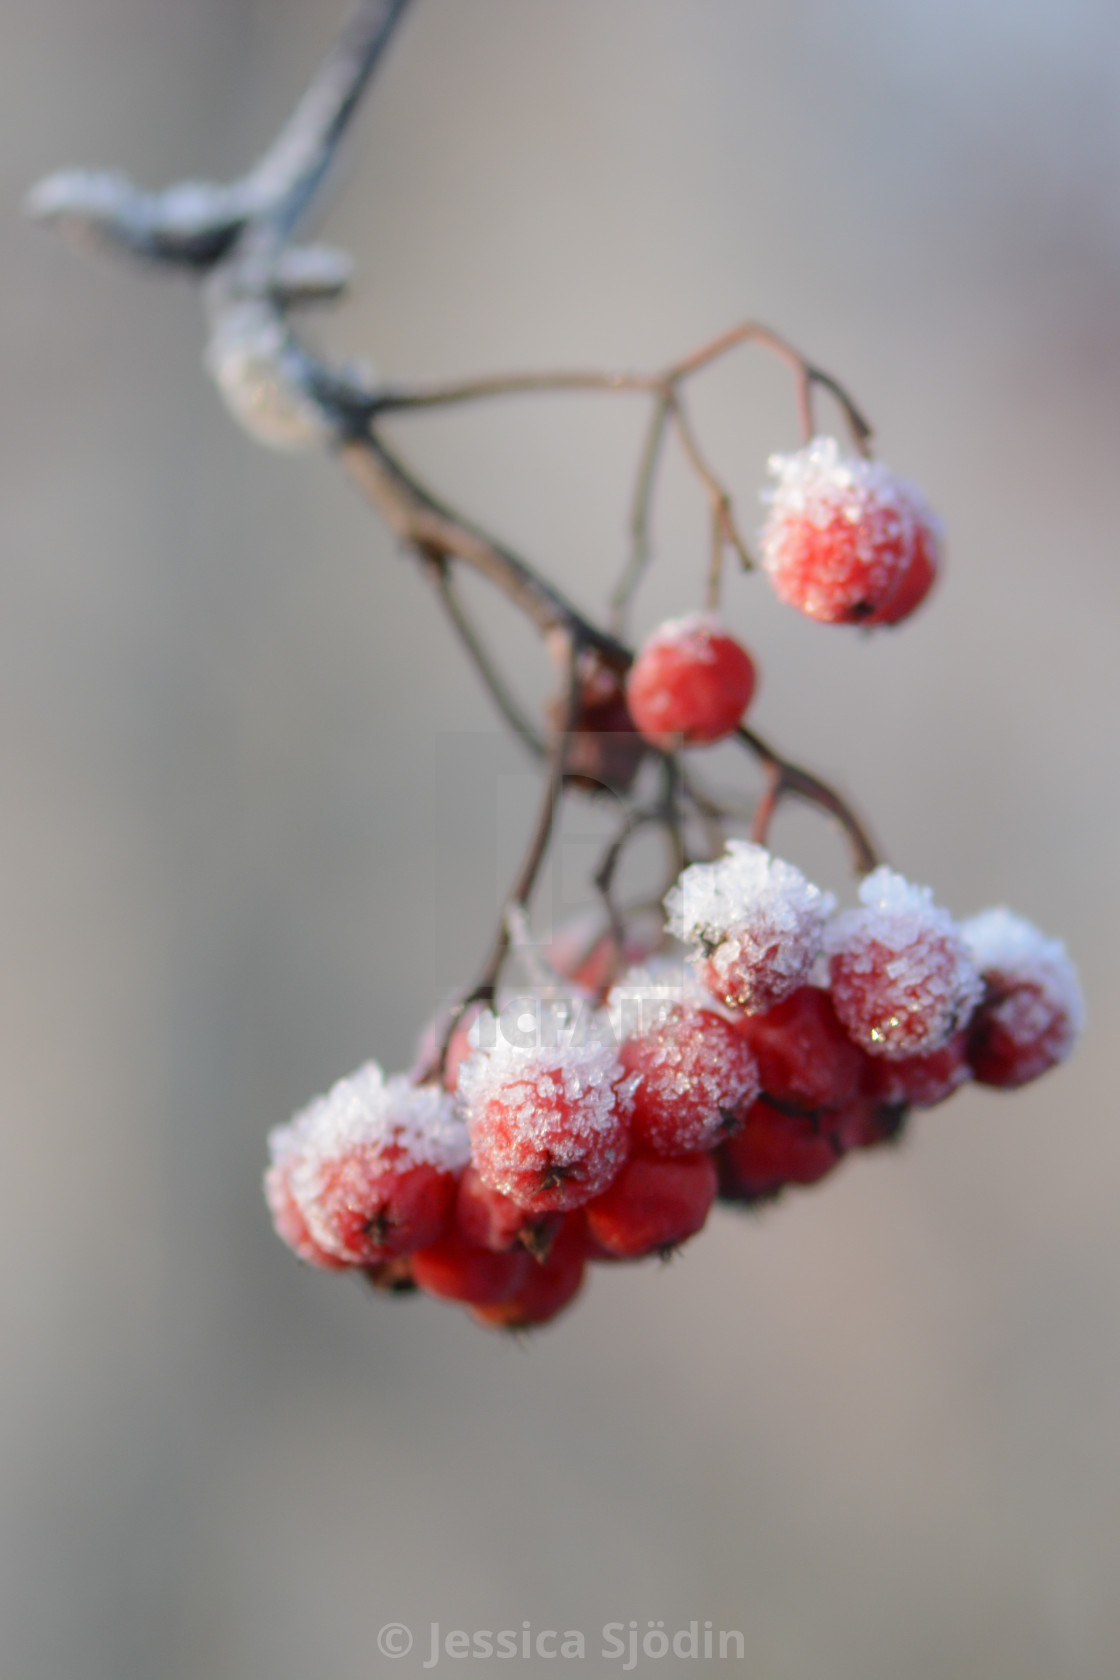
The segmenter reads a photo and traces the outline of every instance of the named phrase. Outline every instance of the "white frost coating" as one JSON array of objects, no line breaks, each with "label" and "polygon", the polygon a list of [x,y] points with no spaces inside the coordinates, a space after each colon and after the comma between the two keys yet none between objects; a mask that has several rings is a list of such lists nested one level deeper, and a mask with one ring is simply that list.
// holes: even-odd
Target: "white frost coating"
[{"label": "white frost coating", "polygon": [[728,840],[725,855],[711,863],[690,865],[665,899],[669,931],[687,943],[715,943],[753,923],[766,922],[803,938],[810,928],[816,928],[819,949],[819,933],[836,900],[809,882],[796,867],[772,855],[763,847],[743,840]]},{"label": "white frost coating", "polygon": [[729,639],[729,633],[717,615],[710,612],[698,612],[675,619],[662,621],[643,646],[643,653],[654,647],[684,645],[696,663],[714,663],[719,656],[712,644],[712,638]]},{"label": "white frost coating", "polygon": [[1076,970],[1061,940],[1047,938],[1031,922],[1003,907],[989,909],[963,923],[960,931],[982,976],[998,974],[1002,980],[1013,985],[1033,988],[1039,995],[1041,1005],[1069,1022],[1069,1049],[1084,1026],[1084,1003]]},{"label": "white frost coating", "polygon": [[288,1125],[275,1128],[268,1138],[271,1157],[276,1166],[294,1161],[293,1179],[300,1177],[300,1202],[312,1174],[360,1149],[373,1157],[386,1152],[395,1166],[428,1164],[452,1173],[460,1171],[469,1161],[469,1142],[452,1097],[433,1086],[415,1086],[404,1074],[386,1078],[378,1063],[370,1061],[300,1112]]},{"label": "white frost coating", "polygon": [[289,376],[284,365],[286,334],[282,325],[267,307],[252,301],[224,309],[206,352],[206,365],[232,415],[256,441],[280,451],[295,451],[317,446],[330,436],[330,429],[322,410]]},{"label": "white frost coating", "polygon": [[[973,957],[950,913],[934,903],[931,888],[916,885],[883,865],[865,877],[858,891],[862,907],[839,912],[825,930],[825,950],[832,962],[842,964],[842,977],[833,966],[833,999],[845,1028],[871,1053],[897,1059],[935,1051],[975,1009],[983,989]],[[874,983],[872,1000],[862,996],[862,982]],[[876,1010],[891,1018],[868,1027]]]}]

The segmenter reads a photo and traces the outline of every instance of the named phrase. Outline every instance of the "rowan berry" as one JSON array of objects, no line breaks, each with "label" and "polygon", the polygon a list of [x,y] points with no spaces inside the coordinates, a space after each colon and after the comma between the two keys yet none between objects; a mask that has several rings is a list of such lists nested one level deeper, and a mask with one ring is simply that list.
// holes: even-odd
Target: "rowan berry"
[{"label": "rowan berry", "polygon": [[1083,1023],[1083,1003],[1075,969],[1060,941],[1045,938],[1030,922],[1002,907],[984,912],[964,924],[961,932],[981,972],[986,993],[969,1029],[968,1058],[975,1078],[985,1085],[1013,1089],[1037,1077],[1069,1055]]},{"label": "rowan berry", "polygon": [[446,1299],[473,1304],[492,1304],[509,1299],[524,1282],[528,1268],[536,1264],[523,1249],[500,1252],[473,1244],[453,1226],[433,1244],[414,1253],[410,1260],[411,1274],[416,1284],[428,1293]]},{"label": "rowan berry", "polygon": [[865,1060],[839,1023],[829,992],[819,986],[802,986],[764,1013],[741,1018],[737,1027],[755,1054],[763,1093],[782,1105],[809,1111],[838,1107],[855,1095]]},{"label": "rowan berry", "polygon": [[454,1210],[454,1225],[471,1244],[498,1252],[506,1251],[519,1246],[539,1259],[546,1255],[564,1216],[558,1213],[532,1215],[510,1197],[489,1187],[473,1165],[468,1165],[458,1182]]},{"label": "rowan berry", "polygon": [[587,1247],[581,1215],[567,1216],[547,1257],[541,1262],[529,1261],[520,1286],[508,1300],[489,1306],[472,1307],[473,1316],[481,1323],[513,1331],[521,1331],[540,1326],[552,1320],[571,1303],[582,1287],[586,1270]]},{"label": "rowan berry", "polygon": [[663,623],[643,645],[627,676],[626,699],[635,726],[645,739],[661,749],[718,742],[736,729],[757,686],[755,667],[746,650],[720,626],[719,621],[710,614],[701,614]]},{"label": "rowan berry", "polygon": [[618,1054],[627,1073],[638,1077],[631,1118],[632,1146],[660,1156],[675,1157],[712,1148],[739,1125],[741,1110],[756,1098],[759,1088],[758,1069],[750,1047],[727,1020],[712,1011],[681,1003],[671,1006],[647,1031],[624,1040]]},{"label": "rowan berry", "polygon": [[469,1139],[448,1095],[434,1088],[417,1086],[401,1075],[386,1080],[381,1068],[371,1061],[270,1136],[270,1147],[281,1172],[265,1187],[280,1235],[300,1252],[299,1235],[276,1188],[282,1182],[314,1248],[346,1265],[370,1264],[408,1254],[435,1241],[446,1227],[458,1175],[469,1157]]},{"label": "rowan berry", "polygon": [[817,437],[796,454],[772,456],[768,466],[778,485],[769,495],[769,511],[760,539],[762,562],[780,599],[817,621],[833,623],[892,624],[912,613],[931,587],[939,565],[940,527],[916,490],[893,476],[881,463],[842,455],[834,438]]},{"label": "rowan berry", "polygon": [[719,1177],[719,1193],[721,1200],[748,1203],[771,1199],[789,1184],[810,1185],[827,1175],[839,1162],[842,1152],[832,1138],[811,1118],[785,1112],[764,1099],[757,1100],[746,1113],[741,1131],[718,1147],[714,1157]]},{"label": "rowan berry", "polygon": [[563,1211],[580,1206],[607,1186],[627,1156],[633,1087],[611,1043],[574,1042],[566,1011],[557,1022],[543,1010],[537,1041],[526,1046],[504,1035],[498,1022],[484,1037],[494,1043],[472,1055],[460,1071],[459,1097],[471,1139],[473,1162],[485,1184],[511,1197],[532,1214]]},{"label": "rowan berry", "polygon": [[834,1007],[849,1036],[869,1054],[896,1060],[925,1055],[940,1048],[969,1017],[981,996],[980,978],[967,948],[949,914],[933,903],[930,889],[915,886],[883,866],[867,875],[860,888],[861,907],[838,913],[825,932]]},{"label": "rowan berry", "polygon": [[969,1031],[961,1027],[938,1049],[927,1054],[894,1060],[868,1056],[864,1062],[862,1091],[876,1102],[890,1105],[905,1105],[924,1108],[934,1106],[945,1100],[973,1076],[967,1058]]},{"label": "rowan berry", "polygon": [[824,924],[834,900],[807,881],[800,871],[753,843],[732,839],[721,859],[687,868],[665,900],[669,931],[696,949],[695,963],[698,975],[711,994],[732,1009],[754,1014],[768,1010],[806,982],[821,949]]},{"label": "rowan berry", "polygon": [[718,1187],[717,1171],[710,1154],[700,1153],[672,1160],[634,1154],[608,1189],[584,1208],[584,1216],[589,1233],[597,1244],[618,1258],[633,1259],[673,1249],[703,1228]]}]

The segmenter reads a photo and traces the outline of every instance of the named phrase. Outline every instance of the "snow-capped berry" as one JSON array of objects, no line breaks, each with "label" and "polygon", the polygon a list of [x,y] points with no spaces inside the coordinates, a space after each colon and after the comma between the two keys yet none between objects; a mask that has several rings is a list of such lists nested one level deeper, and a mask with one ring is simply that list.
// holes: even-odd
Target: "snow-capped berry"
[{"label": "snow-capped berry", "polygon": [[661,1156],[675,1157],[710,1149],[739,1126],[741,1110],[756,1098],[759,1088],[758,1070],[750,1047],[727,1020],[708,1009],[678,1003],[651,1030],[623,1041],[618,1055],[627,1072],[640,1078],[634,1095],[631,1125],[633,1146]]},{"label": "snow-capped berry", "polygon": [[840,912],[827,927],[825,938],[835,1010],[848,1033],[867,1053],[895,1060],[928,1054],[940,1048],[971,1015],[983,991],[975,964],[950,914],[933,903],[931,890],[914,885],[884,866],[866,876],[860,888],[861,907]]},{"label": "snow-capped berry", "polygon": [[493,1306],[473,1306],[472,1315],[481,1323],[514,1331],[522,1331],[548,1323],[568,1306],[582,1288],[586,1270],[587,1244],[580,1214],[566,1218],[546,1259],[540,1263],[529,1262],[523,1281],[511,1298]]},{"label": "snow-capped berry", "polygon": [[731,1008],[752,1014],[768,1010],[806,982],[820,950],[825,920],[835,901],[809,882],[799,870],[755,844],[732,839],[720,860],[688,866],[665,900],[669,930],[686,943],[698,947],[697,973],[712,995]]},{"label": "snow-capped berry", "polygon": [[716,1194],[719,1179],[710,1153],[670,1160],[634,1154],[608,1189],[584,1208],[587,1230],[598,1245],[619,1258],[634,1259],[675,1248],[703,1228]]},{"label": "snow-capped berry", "polygon": [[264,1178],[264,1193],[276,1233],[299,1258],[314,1266],[333,1270],[346,1268],[350,1263],[327,1250],[314,1240],[292,1193],[289,1176],[299,1157],[298,1134],[293,1125],[275,1129],[268,1140],[273,1158]]},{"label": "snow-capped berry", "polygon": [[961,931],[985,982],[985,995],[969,1029],[968,1057],[976,1080],[988,1085],[1011,1089],[1037,1077],[1068,1056],[1083,1025],[1083,1003],[1075,969],[1060,941],[1045,938],[1030,922],[1004,908],[991,909],[964,923]]},{"label": "snow-capped berry", "polygon": [[[339,1083],[269,1138],[274,1161],[282,1162],[287,1188],[313,1245],[344,1264],[368,1264],[409,1254],[437,1239],[446,1225],[458,1175],[469,1157],[469,1139],[449,1097],[438,1089],[417,1086],[401,1075],[387,1079],[373,1061]],[[291,1240],[278,1220],[278,1234]]]},{"label": "snow-capped berry", "polygon": [[643,645],[629,671],[626,682],[626,699],[635,726],[643,737],[656,746],[670,751],[679,745],[709,744],[723,739],[737,727],[753,695],[756,683],[755,666],[744,648],[724,630],[712,614],[700,614],[663,623]]},{"label": "snow-capped berry", "polygon": [[531,1214],[564,1211],[584,1204],[608,1185],[626,1159],[633,1085],[610,1042],[574,1042],[570,1012],[562,1007],[556,1012],[541,1010],[541,1030],[530,1045],[511,1041],[496,1022],[489,1032],[480,1031],[480,1042],[492,1044],[475,1052],[460,1070],[459,1099],[469,1130],[474,1164],[485,1184],[511,1197]]},{"label": "snow-capped berry", "polygon": [[842,455],[835,439],[819,436],[795,454],[771,456],[768,469],[778,482],[768,496],[769,512],[759,541],[762,561],[780,598],[813,619],[833,623],[885,624],[898,622],[918,605],[932,585],[939,564],[940,526],[914,488],[893,476],[881,463]]},{"label": "snow-capped berry", "polygon": [[808,1185],[819,1181],[838,1164],[842,1152],[824,1129],[808,1117],[788,1114],[761,1098],[746,1113],[742,1129],[718,1148],[714,1155],[719,1177],[720,1200],[750,1203],[774,1197],[788,1184]]},{"label": "snow-capped berry", "polygon": [[955,1032],[944,1045],[931,1053],[894,1060],[868,1056],[864,1062],[862,1090],[870,1099],[886,1105],[907,1105],[924,1108],[934,1106],[945,1100],[973,1076],[967,1058],[969,1030],[962,1027]]},{"label": "snow-capped berry", "polygon": [[445,1299],[474,1304],[492,1304],[509,1299],[525,1281],[529,1270],[535,1263],[523,1249],[499,1252],[472,1244],[453,1226],[433,1244],[412,1255],[410,1262],[412,1276],[416,1284],[428,1293]]},{"label": "snow-capped berry", "polygon": [[837,1107],[852,1098],[858,1086],[864,1059],[839,1022],[829,992],[818,986],[802,986],[763,1014],[742,1017],[737,1027],[755,1054],[763,1093],[782,1105],[809,1111]]}]

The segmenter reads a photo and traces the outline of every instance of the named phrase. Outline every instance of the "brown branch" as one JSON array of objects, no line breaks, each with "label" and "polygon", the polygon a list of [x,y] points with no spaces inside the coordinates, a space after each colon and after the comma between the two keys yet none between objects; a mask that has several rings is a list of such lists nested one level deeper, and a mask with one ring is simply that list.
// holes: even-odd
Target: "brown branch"
[{"label": "brown branch", "polygon": [[741,725],[735,734],[763,765],[767,776],[767,788],[757,810],[751,836],[758,844],[767,845],[770,824],[782,798],[788,794],[803,799],[832,817],[839,825],[848,839],[857,873],[866,874],[876,868],[881,860],[866,828],[848,803],[829,785],[780,755],[755,732]]},{"label": "brown branch", "polygon": [[510,691],[478,634],[458,594],[452,578],[450,564],[446,557],[432,555],[429,568],[440,600],[452,625],[482,682],[513,733],[519,737],[535,758],[542,759],[546,750],[544,741]]}]

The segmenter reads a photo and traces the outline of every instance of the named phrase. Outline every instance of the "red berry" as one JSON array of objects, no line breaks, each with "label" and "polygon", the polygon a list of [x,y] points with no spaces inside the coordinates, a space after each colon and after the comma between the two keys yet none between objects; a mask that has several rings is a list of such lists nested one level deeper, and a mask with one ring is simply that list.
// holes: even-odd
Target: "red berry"
[{"label": "red berry", "polygon": [[507,1251],[519,1246],[539,1259],[547,1253],[563,1218],[560,1213],[531,1215],[519,1203],[486,1185],[475,1167],[468,1165],[459,1181],[454,1210],[454,1225],[470,1244],[497,1252]]},{"label": "red berry", "polygon": [[266,1173],[264,1183],[265,1195],[276,1233],[299,1258],[312,1265],[325,1269],[345,1269],[352,1263],[322,1247],[315,1241],[292,1194],[290,1182],[290,1170],[296,1158],[295,1152],[290,1151],[272,1162]]},{"label": "red berry", "polygon": [[[448,1096],[434,1088],[416,1086],[400,1075],[387,1080],[376,1063],[369,1063],[272,1135],[270,1144],[284,1184],[313,1247],[346,1264],[370,1264],[407,1255],[439,1238],[447,1222],[458,1176],[469,1155],[469,1140]],[[277,1231],[289,1242],[295,1231],[274,1183],[265,1187],[271,1204],[280,1208]]]},{"label": "red berry", "polygon": [[968,1057],[976,1080],[987,1085],[1011,1089],[1036,1078],[1069,1055],[1083,1022],[1083,1006],[1076,972],[1060,941],[1046,939],[1031,923],[1002,908],[990,910],[965,923],[961,931],[982,974],[986,992],[969,1030]]},{"label": "red berry", "polygon": [[473,1316],[480,1322],[514,1331],[526,1330],[549,1322],[569,1305],[583,1285],[586,1267],[586,1242],[579,1215],[566,1220],[547,1258],[541,1263],[529,1262],[521,1284],[510,1300],[491,1306],[473,1307]]},{"label": "red berry", "polygon": [[751,1050],[730,1023],[711,1011],[680,1003],[667,1009],[649,1031],[624,1041],[618,1054],[627,1073],[641,1077],[634,1095],[631,1122],[633,1146],[659,1155],[673,1157],[712,1148],[738,1126],[740,1110],[754,1100],[759,1090],[758,1071]]},{"label": "red berry", "polygon": [[897,622],[915,609],[932,585],[939,562],[940,528],[914,488],[895,478],[881,463],[841,455],[834,439],[819,437],[795,454],[772,456],[769,466],[777,481],[761,538],[762,561],[780,598],[815,620],[833,623],[889,624]]},{"label": "red berry", "polygon": [[866,1057],[862,1087],[864,1094],[876,1102],[889,1105],[906,1105],[924,1108],[934,1106],[945,1100],[973,1076],[967,1061],[969,1033],[962,1027],[940,1048],[925,1055],[892,1060],[881,1057]]},{"label": "red berry", "polygon": [[611,1044],[572,1044],[566,1026],[536,1035],[553,1041],[525,1046],[510,1041],[495,1022],[492,1047],[479,1050],[461,1069],[459,1095],[469,1130],[474,1164],[485,1184],[518,1202],[526,1211],[535,1214],[569,1210],[583,1204],[606,1187],[622,1165],[628,1149],[632,1087]]},{"label": "red berry", "polygon": [[524,1282],[528,1271],[535,1263],[522,1249],[501,1253],[471,1244],[460,1232],[452,1228],[435,1243],[413,1254],[410,1261],[412,1276],[416,1284],[428,1293],[447,1299],[474,1304],[492,1304],[509,1299]]},{"label": "red berry", "polygon": [[736,729],[756,687],[755,667],[748,653],[707,614],[663,623],[643,646],[628,673],[625,693],[633,722],[644,738],[661,749],[672,750],[681,745],[698,745],[720,741]]},{"label": "red berry", "polygon": [[[614,671],[603,665],[593,651],[581,655],[578,705],[574,728],[568,740],[564,776],[568,783],[592,791],[606,787],[624,794],[632,785],[649,748],[637,732],[625,699],[623,679]],[[566,694],[547,706],[548,721],[555,728],[562,729],[567,720],[568,703]]]},{"label": "red berry", "polygon": [[973,960],[948,913],[933,904],[929,889],[916,887],[883,866],[867,876],[860,887],[861,908],[839,913],[827,931],[832,997],[837,1014],[851,1038],[870,1054],[896,1060],[927,1054],[941,1047],[971,1014],[982,992]]},{"label": "red berry", "polygon": [[718,1148],[715,1155],[719,1176],[719,1193],[722,1200],[750,1203],[774,1197],[788,1184],[812,1185],[836,1167],[842,1155],[833,1140],[810,1118],[786,1113],[761,1098],[747,1111],[741,1131]]},{"label": "red berry", "polygon": [[809,1111],[840,1106],[855,1094],[865,1060],[837,1019],[829,992],[815,986],[802,986],[765,1013],[743,1018],[737,1026],[756,1056],[763,1093],[781,1105]]},{"label": "red berry", "polygon": [[691,865],[665,899],[669,931],[696,949],[697,974],[712,995],[732,1009],[752,1013],[765,1012],[806,982],[820,952],[825,919],[834,902],[792,865],[774,857],[761,846],[735,839],[728,841],[724,856],[711,863]]},{"label": "red berry", "polygon": [[822,1128],[842,1153],[850,1150],[874,1148],[884,1144],[897,1142],[901,1138],[910,1112],[905,1105],[879,1102],[861,1093],[840,1108],[822,1116],[820,1122]]},{"label": "red berry", "polygon": [[583,1210],[588,1232],[600,1246],[620,1258],[633,1259],[677,1247],[703,1227],[716,1194],[718,1178],[711,1154],[694,1154],[673,1161],[638,1155],[632,1157],[610,1187]]}]

